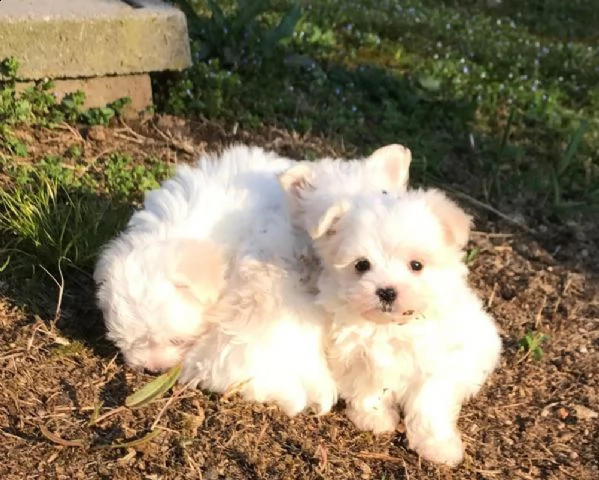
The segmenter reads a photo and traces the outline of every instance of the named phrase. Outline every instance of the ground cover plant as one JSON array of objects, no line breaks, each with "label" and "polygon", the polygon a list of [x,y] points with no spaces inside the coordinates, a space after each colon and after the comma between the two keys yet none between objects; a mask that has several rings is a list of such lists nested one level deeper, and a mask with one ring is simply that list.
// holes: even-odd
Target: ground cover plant
[{"label": "ground cover plant", "polygon": [[[593,479],[598,477],[599,251],[599,39],[596,33],[599,15],[593,0],[477,1],[325,0],[321,2],[174,0],[187,14],[195,64],[186,72],[153,77],[157,114],[148,111],[136,121],[121,118],[126,99],[100,109],[85,110],[80,93],[57,102],[47,81],[20,94],[14,89],[18,61],[4,60],[0,80],[0,426],[1,478],[39,478],[418,479]],[[127,369],[113,347],[104,340],[101,318],[94,305],[91,273],[98,249],[122,227],[144,191],[159,184],[177,164],[236,141],[260,145],[297,158],[364,154],[385,143],[401,142],[414,151],[413,184],[441,184],[476,216],[476,230],[465,257],[473,284],[500,325],[505,348],[501,366],[478,398],[467,406],[459,419],[467,447],[466,462],[455,471],[429,465],[407,449],[401,424],[395,434],[376,437],[355,430],[340,410],[320,419],[308,414],[290,420],[268,405],[245,405],[233,395],[224,397],[175,387],[172,392],[147,404],[129,397],[154,377]]]}]

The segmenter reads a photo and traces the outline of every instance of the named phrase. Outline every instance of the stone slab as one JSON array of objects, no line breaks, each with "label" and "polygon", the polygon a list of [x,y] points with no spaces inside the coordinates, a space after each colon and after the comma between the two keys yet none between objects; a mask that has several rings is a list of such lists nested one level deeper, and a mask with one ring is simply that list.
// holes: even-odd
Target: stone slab
[{"label": "stone slab", "polygon": [[142,73],[167,70],[180,70],[192,65],[185,16],[179,9],[157,0],[93,0],[0,0],[0,59],[15,56],[20,63],[19,78],[24,79],[59,78],[73,78]]}]

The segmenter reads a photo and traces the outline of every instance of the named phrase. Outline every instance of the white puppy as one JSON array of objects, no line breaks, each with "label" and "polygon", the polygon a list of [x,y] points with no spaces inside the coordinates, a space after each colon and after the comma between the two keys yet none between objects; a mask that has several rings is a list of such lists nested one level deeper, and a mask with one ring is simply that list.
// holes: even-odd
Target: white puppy
[{"label": "white puppy", "polygon": [[464,248],[468,240],[471,218],[438,190],[412,191],[395,198],[391,195],[377,194],[349,196],[324,206],[322,201],[329,182],[316,165],[313,169],[297,166],[285,173],[283,180],[295,209],[297,220],[312,237],[323,268],[318,284],[318,301],[333,318],[328,349],[330,366],[341,396],[348,404],[347,413],[358,428],[380,432],[394,431],[399,421],[397,405],[403,406],[409,444],[425,459],[451,465],[457,465],[463,458],[463,446],[456,424],[462,403],[477,392],[498,361],[502,345],[495,325],[467,283],[467,268],[462,261]]},{"label": "white puppy", "polygon": [[[285,200],[284,193],[281,189],[277,202],[282,214],[268,223],[257,217],[256,222],[262,225],[260,235],[250,234],[251,249],[237,253],[234,271],[229,278],[224,292],[218,303],[204,315],[204,321],[211,326],[196,342],[184,362],[182,380],[197,384],[212,391],[223,392],[234,386],[247,400],[276,402],[288,415],[295,415],[310,405],[316,405],[320,413],[328,412],[337,399],[336,388],[327,365],[323,342],[327,335],[327,318],[321,308],[315,304],[315,280],[318,270],[311,247],[311,240],[303,230],[294,228]],[[398,146],[389,146],[378,150],[368,159],[344,161],[341,176],[329,187],[329,191],[358,190],[362,188],[404,190],[411,157],[408,150]],[[324,166],[337,161],[324,158],[317,163]]]},{"label": "white puppy", "polygon": [[201,158],[195,167],[180,166],[175,175],[158,189],[147,193],[143,209],[133,215],[125,231],[106,246],[100,255],[94,275],[98,287],[97,296],[106,324],[108,338],[115,343],[130,366],[157,371],[165,370],[175,365],[204,329],[203,313],[216,303],[225,285],[231,262],[240,250],[250,248],[251,238],[260,235],[260,223],[266,223],[281,216],[281,193],[275,175],[295,163],[258,149],[234,147],[225,151],[221,157],[207,155]]},{"label": "white puppy", "polygon": [[[103,251],[96,270],[99,304],[104,313],[109,338],[116,342],[129,365],[162,371],[183,360],[182,379],[220,393],[236,385],[247,400],[277,402],[290,416],[315,403],[321,412],[328,411],[336,399],[336,390],[324,357],[322,342],[326,325],[322,311],[313,301],[311,240],[303,231],[293,229],[282,189],[276,175],[295,163],[257,149],[237,147],[225,152],[221,158],[203,157],[196,168],[183,167],[159,189],[148,194],[143,210],[133,216],[126,231]],[[376,189],[405,187],[409,164],[403,148],[392,146],[377,150],[366,162],[349,162],[346,171],[363,170]]]}]

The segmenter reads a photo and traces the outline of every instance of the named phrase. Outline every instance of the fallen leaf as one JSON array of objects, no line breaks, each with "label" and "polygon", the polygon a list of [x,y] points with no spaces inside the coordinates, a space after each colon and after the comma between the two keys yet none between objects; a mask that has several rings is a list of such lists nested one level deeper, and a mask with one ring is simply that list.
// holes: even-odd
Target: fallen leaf
[{"label": "fallen leaf", "polygon": [[158,398],[168,391],[176,382],[181,372],[182,366],[180,363],[167,372],[161,375],[125,399],[125,405],[130,408],[138,408],[143,406]]}]

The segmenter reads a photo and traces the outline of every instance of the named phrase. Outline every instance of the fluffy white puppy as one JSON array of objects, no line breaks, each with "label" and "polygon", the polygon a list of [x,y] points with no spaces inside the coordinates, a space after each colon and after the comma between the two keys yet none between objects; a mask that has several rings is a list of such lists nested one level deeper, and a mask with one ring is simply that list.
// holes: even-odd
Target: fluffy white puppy
[{"label": "fluffy white puppy", "polygon": [[[248,235],[248,245],[237,252],[235,266],[219,302],[204,315],[204,322],[210,326],[195,342],[193,348],[184,360],[182,379],[213,391],[224,392],[233,386],[245,399],[262,402],[269,401],[277,403],[288,415],[295,415],[310,405],[315,405],[320,413],[328,412],[337,399],[336,388],[326,361],[323,342],[327,334],[328,321],[321,307],[315,304],[315,280],[318,270],[311,247],[311,240],[303,229],[295,229],[282,188],[276,202],[282,213],[267,221],[258,217],[259,230]],[[378,150],[367,159],[351,160],[343,162],[342,176],[328,188],[338,191],[368,189],[379,191],[386,188],[393,191],[404,190],[411,157],[408,150],[398,146],[389,146]],[[322,159],[318,163],[324,166],[336,161],[331,159]]]},{"label": "fluffy white puppy", "polygon": [[[220,393],[236,385],[247,400],[276,402],[291,416],[311,404],[316,404],[321,412],[328,411],[336,399],[336,390],[324,356],[322,342],[326,325],[321,309],[313,304],[311,239],[302,231],[294,228],[277,175],[295,163],[257,149],[236,147],[226,151],[221,157],[203,156],[196,167],[180,167],[174,177],[147,195],[143,210],[134,214],[125,232],[107,246],[101,255],[95,272],[99,304],[104,314],[108,336],[121,350],[128,364],[152,370],[164,370],[183,360],[182,379]],[[378,189],[405,185],[409,165],[403,149],[390,146],[377,151],[368,160],[349,162],[347,171],[362,170],[366,179]]]},{"label": "fluffy white puppy", "polygon": [[457,422],[462,403],[477,392],[498,362],[502,345],[495,324],[467,283],[467,268],[462,260],[472,219],[439,190],[411,191],[397,197],[381,194],[348,196],[340,201],[322,205],[329,183],[318,167],[297,166],[288,171],[283,182],[295,207],[297,220],[311,236],[323,269],[318,282],[318,302],[332,317],[329,347],[329,363],[341,397],[348,401],[347,413],[358,428],[378,432],[394,431],[399,421],[398,404],[403,407],[409,445],[425,459],[451,465],[457,465],[463,458],[463,448]]},{"label": "fluffy white puppy", "polygon": [[196,166],[180,165],[174,177],[164,182],[160,188],[147,193],[142,210],[133,214],[125,231],[105,247],[99,256],[94,275],[98,287],[97,296],[99,305],[104,315],[108,338],[115,343],[130,366],[156,371],[165,370],[175,365],[204,329],[203,313],[216,303],[225,285],[230,266],[236,255],[246,249],[251,249],[251,238],[260,238],[262,226],[281,217],[281,194],[275,175],[295,163],[258,148],[239,147],[228,148],[221,156],[206,155],[199,159]]}]

